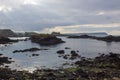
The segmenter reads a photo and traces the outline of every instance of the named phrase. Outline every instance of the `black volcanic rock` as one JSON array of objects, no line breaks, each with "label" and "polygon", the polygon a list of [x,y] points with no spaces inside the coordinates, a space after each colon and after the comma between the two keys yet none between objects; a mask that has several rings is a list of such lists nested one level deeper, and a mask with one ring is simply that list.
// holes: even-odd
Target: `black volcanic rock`
[{"label": "black volcanic rock", "polygon": [[13,51],[13,53],[26,52],[33,52],[43,50],[47,50],[49,49],[44,49],[34,48],[30,48],[30,49],[18,50]]},{"label": "black volcanic rock", "polygon": [[32,56],[39,56],[39,54],[32,54]]},{"label": "black volcanic rock", "polygon": [[64,50],[60,50],[56,52],[59,54],[64,54],[66,52]]},{"label": "black volcanic rock", "polygon": [[71,55],[70,59],[73,60],[80,57],[78,54],[79,53],[75,53],[77,52],[73,50],[72,52],[71,50]]},{"label": "black volcanic rock", "polygon": [[3,57],[1,56],[2,54],[0,56],[0,65],[9,64],[14,61],[11,61],[9,60],[13,58]]},{"label": "black volcanic rock", "polygon": [[66,47],[64,48],[66,49],[70,49],[72,48]]},{"label": "black volcanic rock", "polygon": [[12,42],[18,42],[18,40],[12,40],[6,37],[0,36],[0,44],[4,44]]},{"label": "black volcanic rock", "polygon": [[30,36],[32,37],[30,38],[32,42],[37,43],[39,43],[41,45],[53,45],[61,43],[63,43],[65,42],[61,40],[63,39],[58,38],[55,36],[47,34],[41,34],[37,35]]},{"label": "black volcanic rock", "polygon": [[91,67],[102,68],[113,68],[120,69],[120,62],[119,64],[120,60],[120,54],[112,53],[111,51],[111,53],[104,55],[106,54],[101,54],[100,56],[96,57],[93,59],[89,59],[85,58],[80,60],[81,61],[76,61],[75,64],[81,66],[85,66],[89,67],[87,66]]},{"label": "black volcanic rock", "polygon": [[[120,80],[120,54],[112,53],[106,55],[104,54],[103,54],[97,57],[89,59],[86,58],[82,59],[78,60],[80,61],[75,61],[75,63],[74,67],[65,68],[53,69],[38,69],[34,71],[31,73],[27,71],[10,70],[12,69],[6,67],[9,67],[7,66],[4,68],[0,67],[0,80]],[[62,65],[70,64],[66,62]],[[39,55],[33,54],[33,56],[37,56]],[[67,59],[67,57],[64,58]],[[74,54],[74,51],[73,52]]]}]

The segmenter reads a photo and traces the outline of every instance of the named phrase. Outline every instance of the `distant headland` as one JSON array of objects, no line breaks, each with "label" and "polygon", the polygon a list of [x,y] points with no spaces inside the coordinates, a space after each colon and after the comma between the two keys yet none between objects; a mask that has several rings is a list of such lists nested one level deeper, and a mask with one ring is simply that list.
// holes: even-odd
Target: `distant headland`
[{"label": "distant headland", "polygon": [[[23,32],[25,33],[21,32],[14,32],[13,30],[9,29],[0,29],[0,34],[1,36],[10,37],[29,37],[33,35],[39,34],[40,33],[32,32]],[[63,33],[65,34],[58,32],[52,32],[51,35],[60,36],[74,36],[83,35],[96,36],[100,37],[107,36],[109,35],[105,32],[101,32],[87,33]]]}]

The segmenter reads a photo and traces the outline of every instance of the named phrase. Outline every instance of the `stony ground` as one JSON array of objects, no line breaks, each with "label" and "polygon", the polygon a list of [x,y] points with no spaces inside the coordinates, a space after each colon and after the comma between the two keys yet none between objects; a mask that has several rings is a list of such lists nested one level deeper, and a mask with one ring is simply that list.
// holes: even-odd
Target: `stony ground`
[{"label": "stony ground", "polygon": [[[0,80],[120,80],[120,56],[119,54],[111,53],[107,55],[103,54],[101,54],[101,55],[93,59],[87,58],[82,58],[81,56],[80,60],[76,61],[75,63],[75,67],[64,69],[56,69],[58,70],[48,69],[36,70],[32,73],[27,72],[29,71],[22,71],[12,70],[7,67],[1,68],[0,69]],[[8,59],[5,60],[8,61]],[[0,60],[2,59],[1,57]],[[5,63],[4,61],[3,63]]]}]

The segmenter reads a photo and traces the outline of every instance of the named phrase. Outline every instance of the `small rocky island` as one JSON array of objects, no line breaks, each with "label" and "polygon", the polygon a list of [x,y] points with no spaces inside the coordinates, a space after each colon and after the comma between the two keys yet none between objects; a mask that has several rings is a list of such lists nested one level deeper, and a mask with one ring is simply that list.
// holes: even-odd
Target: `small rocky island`
[{"label": "small rocky island", "polygon": [[63,39],[58,38],[55,36],[48,34],[37,34],[39,35],[34,35],[30,37],[31,41],[35,43],[39,43],[41,45],[53,45],[61,43],[62,43],[66,42],[62,40]]}]

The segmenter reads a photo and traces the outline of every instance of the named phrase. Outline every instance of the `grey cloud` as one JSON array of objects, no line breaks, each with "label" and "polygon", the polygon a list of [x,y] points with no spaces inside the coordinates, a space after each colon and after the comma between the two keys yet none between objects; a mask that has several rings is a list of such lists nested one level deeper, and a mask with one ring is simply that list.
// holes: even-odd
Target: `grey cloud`
[{"label": "grey cloud", "polygon": [[[120,22],[120,18],[119,17],[120,13],[116,14],[108,14],[107,16],[107,13],[102,15],[96,15],[100,12],[108,12],[108,11],[112,12],[116,11],[120,11],[120,4],[119,6],[120,1],[118,0],[109,0],[111,1],[105,0],[47,0],[31,0],[32,1],[36,1],[38,5],[27,4],[23,4],[25,0],[0,0],[0,9],[2,5],[12,8],[12,11],[6,12],[0,11],[0,28],[11,28],[18,31],[18,30],[33,31],[31,30],[38,31],[39,31],[45,28],[51,28],[57,26],[77,25],[82,24],[102,24],[106,23],[109,24],[114,23],[118,23]],[[95,29],[88,27],[90,28],[85,28],[82,30],[93,31],[94,31],[98,29],[99,28],[95,28]],[[109,31],[113,29],[106,29],[105,27],[104,27],[99,30],[104,30],[104,29]],[[120,30],[119,26],[118,28],[116,28],[113,30]]]}]

